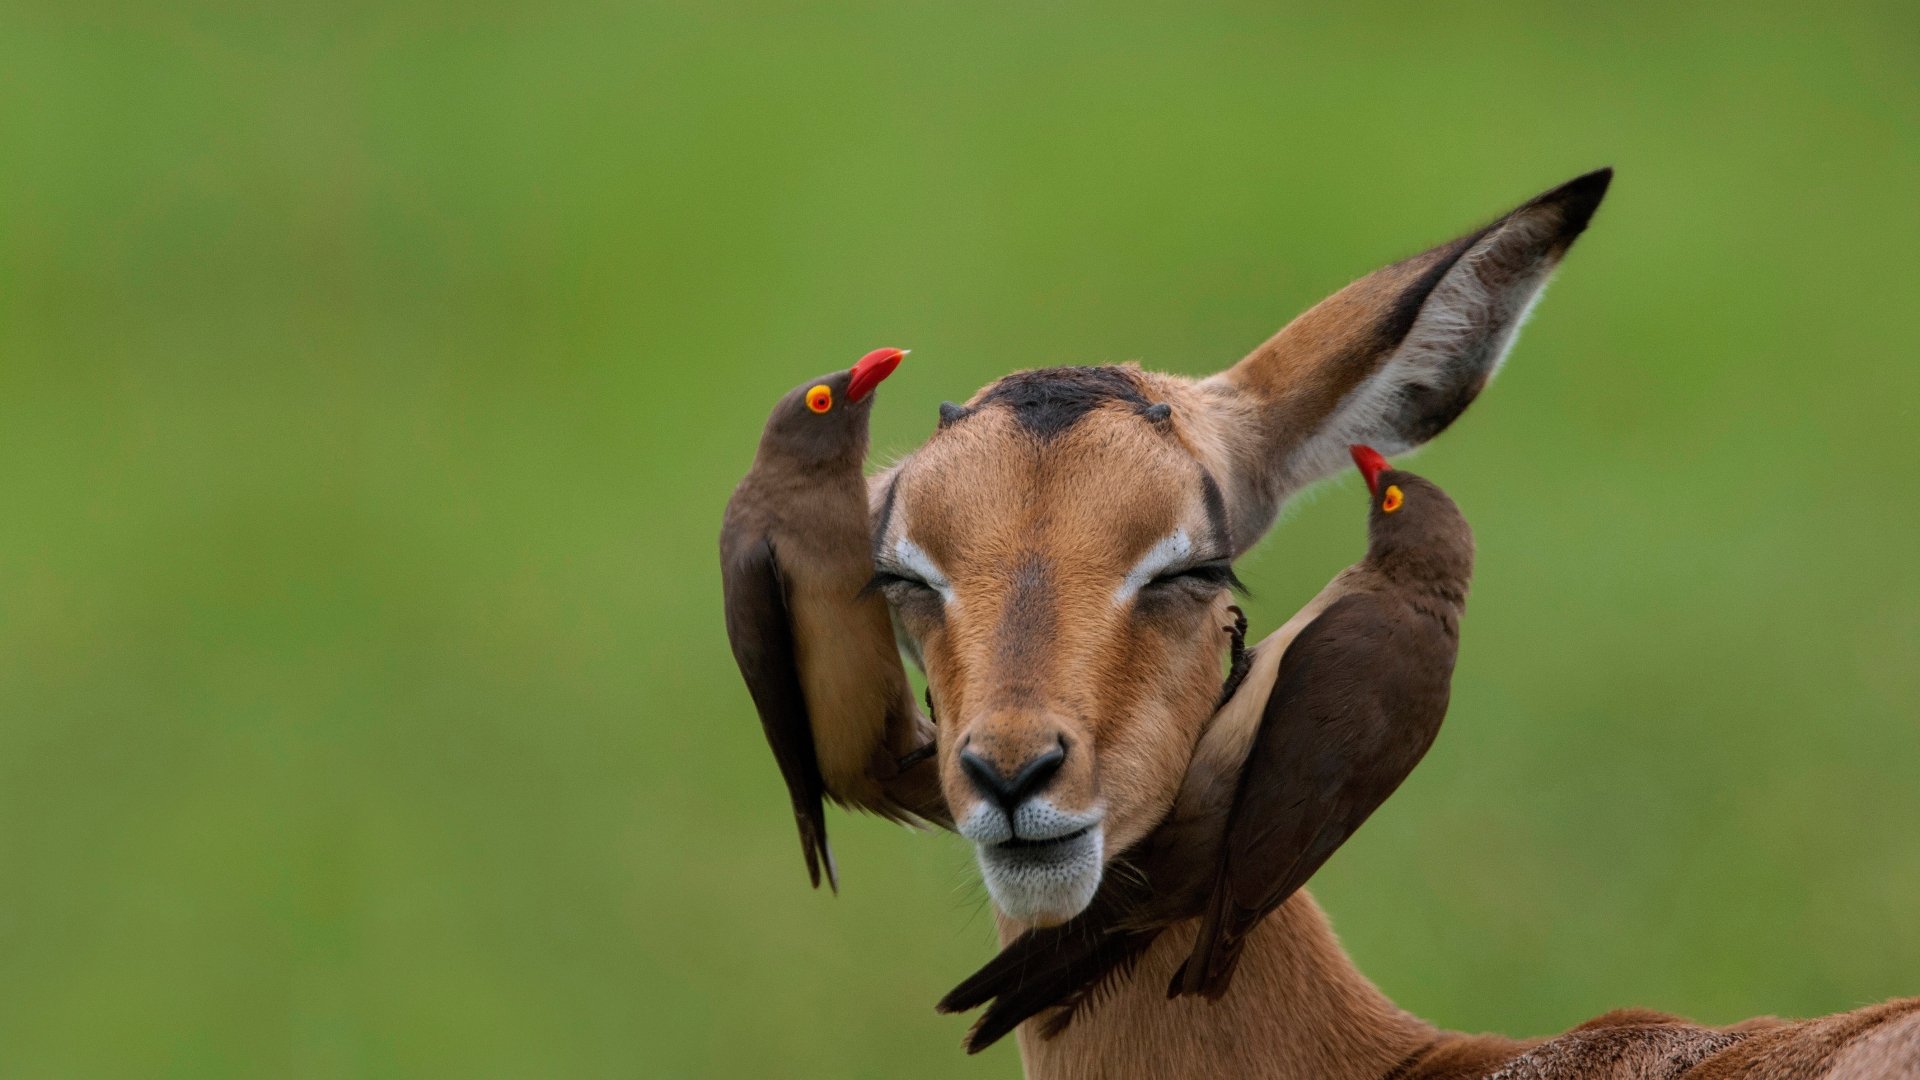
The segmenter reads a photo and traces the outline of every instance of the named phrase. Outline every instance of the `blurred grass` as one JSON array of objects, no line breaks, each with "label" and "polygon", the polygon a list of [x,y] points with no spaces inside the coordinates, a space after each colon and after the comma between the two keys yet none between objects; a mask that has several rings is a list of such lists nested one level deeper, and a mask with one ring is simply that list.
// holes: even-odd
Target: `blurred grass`
[{"label": "blurred grass", "polygon": [[[876,414],[876,445],[901,452],[930,431],[934,406],[1016,366],[1131,358],[1186,373],[1217,368],[1350,276],[1449,236],[1598,163],[1620,168],[1615,190],[1493,390],[1421,463],[1476,520],[1483,556],[1449,728],[1423,769],[1315,885],[1361,965],[1405,1005],[1447,1025],[1537,1033],[1631,1002],[1716,1020],[1840,1009],[1920,987],[1920,603],[1907,457],[1920,389],[1912,261],[1920,242],[1920,17],[1910,5],[1335,6],[951,5],[458,4],[146,5],[29,1],[0,8],[0,962],[0,1071],[10,1076],[1013,1076],[1010,1049],[968,1060],[931,1002],[987,953],[992,928],[960,846],[837,815],[843,897],[807,893],[781,794],[720,632],[712,539],[772,396],[881,342],[917,348]],[[1347,481],[1302,504],[1244,568],[1265,631],[1360,549]]]}]

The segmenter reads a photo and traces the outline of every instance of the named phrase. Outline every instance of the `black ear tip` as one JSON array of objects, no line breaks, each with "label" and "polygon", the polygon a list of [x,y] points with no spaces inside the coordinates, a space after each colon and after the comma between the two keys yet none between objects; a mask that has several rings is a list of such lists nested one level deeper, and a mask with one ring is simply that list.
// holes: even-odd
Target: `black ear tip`
[{"label": "black ear tip", "polygon": [[1577,185],[1583,185],[1596,187],[1603,192],[1615,173],[1611,165],[1597,168],[1570,181],[1564,186],[1573,187]]},{"label": "black ear tip", "polygon": [[971,410],[966,407],[946,400],[939,405],[939,427],[944,428],[970,415]]},{"label": "black ear tip", "polygon": [[1613,177],[1613,167],[1606,166],[1577,177],[1541,195],[1532,202],[1530,206],[1557,206],[1563,218],[1561,236],[1569,241],[1584,231],[1607,192]]},{"label": "black ear tip", "polygon": [[1149,405],[1141,411],[1141,415],[1149,421],[1158,424],[1167,422],[1171,416],[1172,409],[1170,404],[1162,402]]}]

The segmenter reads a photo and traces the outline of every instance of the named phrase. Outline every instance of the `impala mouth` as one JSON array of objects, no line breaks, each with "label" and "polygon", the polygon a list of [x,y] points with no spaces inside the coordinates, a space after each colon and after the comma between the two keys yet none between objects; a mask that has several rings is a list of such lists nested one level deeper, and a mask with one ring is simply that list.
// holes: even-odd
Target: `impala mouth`
[{"label": "impala mouth", "polygon": [[994,845],[996,848],[1035,851],[1079,840],[1093,830],[1094,825],[1089,825],[1060,836],[1035,839],[1014,837]]},{"label": "impala mouth", "polygon": [[1009,836],[976,839],[975,850],[982,877],[996,908],[1007,917],[1034,925],[1055,925],[1075,916],[1091,902],[1103,875],[1104,834],[1100,821],[1058,822],[1069,830],[1052,836],[1031,837]]}]

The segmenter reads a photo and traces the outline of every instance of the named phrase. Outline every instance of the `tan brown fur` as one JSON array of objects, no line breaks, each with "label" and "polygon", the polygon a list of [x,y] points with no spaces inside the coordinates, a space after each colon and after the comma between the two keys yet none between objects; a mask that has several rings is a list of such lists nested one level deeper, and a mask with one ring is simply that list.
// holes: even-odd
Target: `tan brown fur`
[{"label": "tan brown fur", "polygon": [[[1251,936],[1232,996],[1217,1005],[1193,997],[1168,1001],[1163,989],[1191,949],[1195,924],[1189,923],[1164,933],[1142,956],[1132,977],[1081,1019],[1050,1041],[1021,1033],[1020,1046],[1027,1077],[1057,1080],[1134,1077],[1317,1078],[1321,1080],[1377,1080],[1435,1036],[1434,1028],[1397,1007],[1352,968],[1312,898],[1302,891],[1260,925]],[[1002,926],[1002,942],[1010,941],[1018,927]]]}]

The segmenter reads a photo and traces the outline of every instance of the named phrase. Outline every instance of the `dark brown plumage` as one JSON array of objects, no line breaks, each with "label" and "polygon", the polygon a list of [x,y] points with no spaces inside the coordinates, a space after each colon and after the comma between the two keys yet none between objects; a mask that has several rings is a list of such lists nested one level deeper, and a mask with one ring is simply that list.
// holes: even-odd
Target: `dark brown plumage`
[{"label": "dark brown plumage", "polygon": [[898,349],[871,353],[853,368],[804,383],[783,397],[768,420],[753,466],[735,490],[725,512],[720,544],[726,625],[734,654],[787,787],[811,879],[817,888],[822,869],[837,892],[837,874],[827,842],[823,798],[904,821],[946,821],[933,764],[906,758],[933,739],[933,727],[919,714],[900,661],[885,601],[864,589],[873,572],[867,492],[862,469],[867,450],[872,387],[900,361]]},{"label": "dark brown plumage", "polygon": [[1246,933],[1295,892],[1400,784],[1429,748],[1444,716],[1473,556],[1471,529],[1444,491],[1416,475],[1391,469],[1373,452],[1355,448],[1372,493],[1367,556],[1334,579],[1290,624],[1256,647],[1252,670],[1203,735],[1173,810],[1153,834],[1116,860],[1088,909],[1061,926],[1026,932],[941,1001],[940,1010],[955,1013],[994,1000],[968,1037],[969,1050],[980,1050],[1045,1008],[1063,1006],[1041,1030],[1055,1034],[1129,967],[1165,928],[1189,918],[1203,920],[1192,953],[1169,987],[1169,996],[1196,992],[1215,999],[1228,990]]}]

